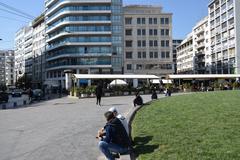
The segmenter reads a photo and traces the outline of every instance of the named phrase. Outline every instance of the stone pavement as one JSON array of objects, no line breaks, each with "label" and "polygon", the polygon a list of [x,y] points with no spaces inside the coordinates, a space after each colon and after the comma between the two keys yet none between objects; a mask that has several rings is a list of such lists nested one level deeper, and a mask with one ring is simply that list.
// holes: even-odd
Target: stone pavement
[{"label": "stone pavement", "polygon": [[[56,99],[37,103],[24,108],[5,110],[0,110],[0,160],[69,160],[96,160],[101,154],[97,147],[98,142],[95,138],[98,129],[102,127],[105,123],[103,113],[113,106],[117,108],[122,115],[127,115],[130,109],[134,108],[132,103],[134,96],[124,96],[122,97],[104,97],[102,100],[103,107],[96,106],[95,98],[81,99],[77,99],[65,97],[60,99]],[[150,99],[150,95],[143,95],[144,102],[151,100]]]}]

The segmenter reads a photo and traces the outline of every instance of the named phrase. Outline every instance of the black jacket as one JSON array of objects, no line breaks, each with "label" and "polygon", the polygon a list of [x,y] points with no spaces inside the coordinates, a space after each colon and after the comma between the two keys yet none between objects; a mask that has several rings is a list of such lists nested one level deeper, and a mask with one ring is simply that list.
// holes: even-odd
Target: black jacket
[{"label": "black jacket", "polygon": [[126,131],[120,120],[117,118],[115,118],[106,124],[104,128],[106,132],[106,137],[102,140],[108,143],[113,143],[121,146],[122,147],[129,147],[130,145],[130,140]]}]

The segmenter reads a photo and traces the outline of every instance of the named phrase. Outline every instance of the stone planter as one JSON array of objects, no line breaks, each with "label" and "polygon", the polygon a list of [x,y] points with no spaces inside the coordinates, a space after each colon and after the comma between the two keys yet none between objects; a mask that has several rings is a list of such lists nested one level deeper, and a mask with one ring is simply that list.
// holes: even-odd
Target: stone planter
[{"label": "stone planter", "polygon": [[124,94],[125,96],[130,94],[128,93],[130,92],[123,92],[123,96]]},{"label": "stone planter", "polygon": [[187,88],[184,88],[183,91],[186,92],[191,92],[191,89]]},{"label": "stone planter", "polygon": [[108,92],[103,94],[105,95],[103,96],[109,97],[110,95],[110,93]]},{"label": "stone planter", "polygon": [[144,91],[140,91],[139,93],[140,95],[144,94]]},{"label": "stone planter", "polygon": [[96,94],[92,93],[91,92],[90,97],[95,97],[95,95]]},{"label": "stone planter", "polygon": [[81,94],[81,98],[85,98],[89,96],[86,94]]}]

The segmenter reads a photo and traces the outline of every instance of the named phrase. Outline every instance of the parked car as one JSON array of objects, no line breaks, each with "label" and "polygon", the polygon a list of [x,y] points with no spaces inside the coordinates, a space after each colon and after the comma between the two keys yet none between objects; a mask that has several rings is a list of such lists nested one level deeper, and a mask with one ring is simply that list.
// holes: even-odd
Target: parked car
[{"label": "parked car", "polygon": [[33,98],[34,100],[38,100],[42,99],[43,95],[43,93],[41,89],[34,89],[33,92]]},{"label": "parked car", "polygon": [[9,99],[8,93],[4,92],[0,92],[0,103],[7,103]]},{"label": "parked car", "polygon": [[23,92],[23,90],[21,89],[14,89],[14,91],[13,89],[11,93],[12,97],[21,97]]}]

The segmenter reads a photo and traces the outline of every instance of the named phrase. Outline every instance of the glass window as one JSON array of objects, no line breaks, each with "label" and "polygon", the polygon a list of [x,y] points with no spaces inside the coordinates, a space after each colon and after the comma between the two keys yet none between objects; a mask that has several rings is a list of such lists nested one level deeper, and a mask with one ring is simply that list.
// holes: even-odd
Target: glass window
[{"label": "glass window", "polygon": [[161,40],[161,47],[165,47],[165,41],[163,40]]},{"label": "glass window", "polygon": [[154,58],[158,58],[158,52],[154,52]]},{"label": "glass window", "polygon": [[138,40],[137,45],[138,43],[138,47],[141,47],[141,40]]},{"label": "glass window", "polygon": [[137,24],[141,24],[141,18],[137,18]]},{"label": "glass window", "polygon": [[166,54],[166,58],[170,58],[170,52],[167,51]]},{"label": "glass window", "polygon": [[154,40],[154,46],[158,46],[158,41],[156,40]]},{"label": "glass window", "polygon": [[162,18],[160,19],[161,23],[161,24],[165,24],[164,21],[165,23],[164,18]]},{"label": "glass window", "polygon": [[152,47],[153,45],[153,41],[151,39],[149,42],[149,46]]},{"label": "glass window", "polygon": [[132,65],[131,64],[127,64],[127,70],[132,70]]},{"label": "glass window", "polygon": [[153,30],[151,29],[149,29],[149,35],[153,35]]},{"label": "glass window", "polygon": [[152,24],[152,18],[149,18],[149,24]]},{"label": "glass window", "polygon": [[142,35],[146,35],[146,30],[144,29],[142,29]]},{"label": "glass window", "polygon": [[166,30],[162,29],[161,30],[161,35],[164,36],[164,31]]},{"label": "glass window", "polygon": [[126,47],[132,47],[132,41],[125,41],[126,45]]},{"label": "glass window", "polygon": [[153,52],[150,52],[149,55],[150,58],[153,58]]},{"label": "glass window", "polygon": [[142,24],[145,24],[145,18],[142,18]]},{"label": "glass window", "polygon": [[125,18],[125,24],[132,24],[132,18]]},{"label": "glass window", "polygon": [[165,52],[161,52],[161,58],[165,58],[166,57]]},{"label": "glass window", "polygon": [[157,24],[157,18],[154,18],[154,24]]},{"label": "glass window", "polygon": [[126,52],[126,59],[132,59],[132,52]]},{"label": "glass window", "polygon": [[166,40],[166,47],[169,47],[169,40]]},{"label": "glass window", "polygon": [[145,47],[146,45],[146,41],[144,39],[142,42],[142,46]]},{"label": "glass window", "polygon": [[142,58],[146,58],[146,52],[142,52]]},{"label": "glass window", "polygon": [[165,24],[169,24],[169,18],[165,18]]},{"label": "glass window", "polygon": [[157,35],[157,29],[154,29],[154,35]]},{"label": "glass window", "polygon": [[125,31],[125,35],[132,35],[132,29],[126,29]]},{"label": "glass window", "polygon": [[166,36],[169,36],[169,29],[166,29],[165,32]]},{"label": "glass window", "polygon": [[141,35],[141,29],[137,29],[137,35]]},{"label": "glass window", "polygon": [[138,52],[138,57],[140,60],[142,56],[141,52]]}]

